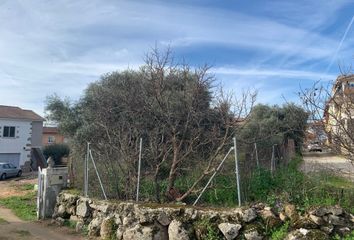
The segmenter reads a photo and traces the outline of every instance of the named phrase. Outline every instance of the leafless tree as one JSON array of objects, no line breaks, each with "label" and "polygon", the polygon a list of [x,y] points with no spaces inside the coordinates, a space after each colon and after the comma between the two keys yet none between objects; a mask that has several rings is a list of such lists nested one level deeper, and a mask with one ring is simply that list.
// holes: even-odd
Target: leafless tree
[{"label": "leafless tree", "polygon": [[346,73],[341,75],[334,81],[325,85],[319,81],[315,83],[311,88],[301,89],[300,96],[305,106],[311,114],[311,120],[314,121],[323,122],[323,129],[320,129],[320,132],[324,131],[327,135],[327,143],[333,152],[343,155],[351,161],[354,161],[354,121],[353,117],[354,109],[354,75]]}]

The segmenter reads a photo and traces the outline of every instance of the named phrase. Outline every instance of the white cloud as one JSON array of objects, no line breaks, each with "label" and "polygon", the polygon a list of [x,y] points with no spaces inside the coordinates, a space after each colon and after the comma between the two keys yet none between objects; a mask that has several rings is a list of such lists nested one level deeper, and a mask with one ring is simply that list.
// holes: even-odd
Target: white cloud
[{"label": "white cloud", "polygon": [[[80,0],[72,1],[66,0],[50,1],[0,1],[0,84],[0,104],[19,105],[42,112],[45,96],[54,92],[77,98],[88,83],[97,80],[101,74],[119,69],[134,68],[141,64],[145,52],[157,42],[163,45],[170,44],[178,49],[188,49],[205,44],[252,51],[260,53],[252,61],[237,68],[226,66],[213,69],[218,75],[253,76],[259,79],[267,77],[280,76],[291,78],[316,79],[320,77],[317,72],[304,68],[301,63],[329,60],[337,43],[331,36],[318,34],[313,30],[321,27],[349,2],[343,0],[321,4],[317,1],[309,7],[300,7],[299,3],[281,4],[285,1],[267,3],[266,13],[280,11],[277,19],[259,14],[247,15],[238,11],[166,2],[146,1],[132,1],[98,0],[88,1]],[[307,15],[318,5],[322,6],[311,19]],[[344,44],[343,49],[348,49],[351,45]],[[329,73],[324,78],[334,78]],[[260,13],[264,6],[258,7]],[[296,22],[302,20],[301,24]]]},{"label": "white cloud", "polygon": [[232,75],[241,76],[249,76],[256,77],[254,76],[264,77],[268,77],[289,78],[302,79],[306,79],[314,81],[321,80],[334,80],[336,77],[336,75],[328,74],[324,74],[321,72],[315,72],[299,70],[281,69],[255,69],[249,68],[243,69],[228,67],[218,67],[211,70],[216,74]]}]

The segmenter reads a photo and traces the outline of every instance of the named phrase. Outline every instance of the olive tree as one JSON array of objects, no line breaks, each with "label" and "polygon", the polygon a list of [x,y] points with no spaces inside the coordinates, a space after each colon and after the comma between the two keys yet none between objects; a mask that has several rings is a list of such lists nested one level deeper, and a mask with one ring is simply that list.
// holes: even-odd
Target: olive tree
[{"label": "olive tree", "polygon": [[[108,183],[110,197],[130,199],[134,197],[135,192],[139,139],[143,138],[143,178],[153,181],[155,196],[156,201],[161,201],[161,191],[168,199],[182,201],[192,193],[196,191],[200,183],[215,170],[215,166],[219,156],[224,153],[231,140],[237,127],[235,119],[247,115],[255,99],[255,94],[248,92],[244,93],[237,101],[232,102],[230,96],[216,91],[213,87],[215,77],[208,73],[209,67],[205,66],[194,68],[186,64],[174,64],[170,51],[164,53],[154,50],[145,56],[145,64],[137,70],[129,70],[118,72],[114,72],[103,75],[99,81],[90,84],[79,101],[73,102],[53,96],[48,98],[47,105],[48,119],[58,122],[60,130],[72,139],[73,153],[77,152],[75,161],[82,162],[86,144],[90,142],[105,182]],[[176,182],[179,178],[183,178],[192,171],[198,170],[197,177],[182,191],[176,188]],[[165,183],[162,190],[161,182]]]}]

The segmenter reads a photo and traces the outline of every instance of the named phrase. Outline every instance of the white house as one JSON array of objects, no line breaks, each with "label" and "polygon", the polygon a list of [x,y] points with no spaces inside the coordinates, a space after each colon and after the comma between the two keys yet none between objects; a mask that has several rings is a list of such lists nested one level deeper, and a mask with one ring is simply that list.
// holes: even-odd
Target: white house
[{"label": "white house", "polygon": [[25,110],[18,107],[0,105],[0,162],[9,162],[23,169],[23,171],[28,171],[31,169],[37,169],[37,166],[43,166],[43,156],[40,149],[42,145],[43,119],[42,117],[30,110]]}]

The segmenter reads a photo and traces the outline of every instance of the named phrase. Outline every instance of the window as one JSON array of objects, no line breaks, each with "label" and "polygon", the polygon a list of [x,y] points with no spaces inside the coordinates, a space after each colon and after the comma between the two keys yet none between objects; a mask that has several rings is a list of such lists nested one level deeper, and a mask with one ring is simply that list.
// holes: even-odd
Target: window
[{"label": "window", "polygon": [[15,127],[13,126],[4,126],[3,133],[3,137],[14,138],[15,136]]},{"label": "window", "polygon": [[10,169],[10,168],[9,164],[4,164],[3,167],[5,169]]},{"label": "window", "polygon": [[10,162],[9,165],[8,163],[9,167],[15,169],[17,167],[12,164]]},{"label": "window", "polygon": [[55,143],[55,137],[53,136],[48,136],[48,143]]}]

